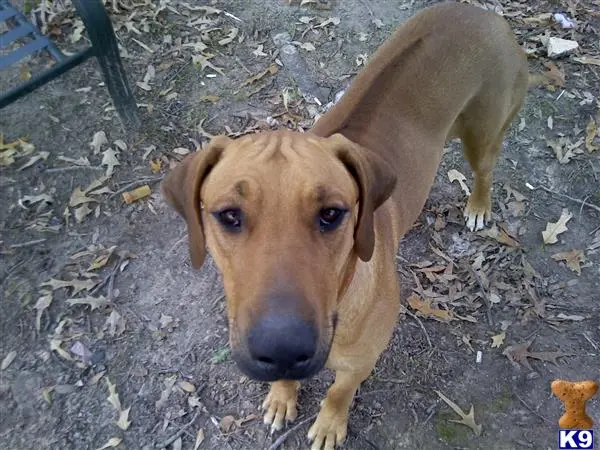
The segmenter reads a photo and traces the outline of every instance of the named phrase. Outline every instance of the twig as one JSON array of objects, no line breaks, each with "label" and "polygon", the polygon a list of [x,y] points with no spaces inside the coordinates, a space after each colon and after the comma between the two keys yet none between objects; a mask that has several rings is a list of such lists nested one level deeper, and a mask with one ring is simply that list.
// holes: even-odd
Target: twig
[{"label": "twig", "polygon": [[20,243],[10,245],[9,248],[14,249],[22,248],[42,243],[46,241],[48,239],[44,238],[40,238],[42,239],[38,239]]},{"label": "twig", "polygon": [[548,423],[553,424],[555,423],[551,421],[540,414],[528,404],[514,391],[513,392],[513,393],[518,399],[527,409],[545,422]]},{"label": "twig", "polygon": [[100,167],[86,166],[65,166],[67,167],[49,168],[44,171],[46,173],[55,173],[72,171],[85,170],[104,171],[104,168]]},{"label": "twig", "polygon": [[113,198],[131,189],[139,186],[144,184],[158,182],[162,180],[165,176],[157,176],[159,177],[142,178],[138,180],[128,183],[124,186],[112,194],[111,194],[110,198]]},{"label": "twig", "polygon": [[554,195],[568,199],[576,203],[590,208],[596,210],[594,211],[600,212],[600,207],[582,200],[572,197],[571,196],[554,191],[546,187],[541,185],[535,186],[528,184],[529,189],[534,190],[540,189]]},{"label": "twig", "polygon": [[196,420],[199,414],[199,411],[196,411],[193,417],[189,422],[179,429],[176,433],[160,444],[155,446],[156,449],[161,449],[166,448],[184,434],[185,434],[187,430],[191,427]]},{"label": "twig", "polygon": [[416,315],[407,309],[405,309],[405,312],[415,320],[419,325],[424,333],[429,346],[429,348],[433,348],[430,338],[427,331],[422,322]]},{"label": "twig", "polygon": [[285,441],[291,434],[304,425],[308,422],[313,420],[318,415],[314,414],[314,415],[310,416],[299,422],[293,427],[288,430],[279,437],[267,450],[277,450]]}]

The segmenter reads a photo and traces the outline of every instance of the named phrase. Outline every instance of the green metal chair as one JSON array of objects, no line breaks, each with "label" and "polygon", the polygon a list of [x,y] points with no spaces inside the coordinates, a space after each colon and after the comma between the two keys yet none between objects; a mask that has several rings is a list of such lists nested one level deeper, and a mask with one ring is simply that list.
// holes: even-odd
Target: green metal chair
[{"label": "green metal chair", "polygon": [[[6,22],[9,30],[0,36],[0,70],[3,70],[28,56],[45,50],[55,62],[53,66],[5,92],[0,94],[0,109],[61,75],[92,57],[96,57],[102,71],[104,80],[121,121],[126,129],[136,129],[140,124],[135,100],[129,85],[120,57],[112,23],[100,0],[71,0],[87,31],[91,45],[72,56],[66,57],[53,42],[28,21],[24,14],[10,4],[8,0],[0,0],[0,22]],[[13,44],[28,41],[19,47]]]}]

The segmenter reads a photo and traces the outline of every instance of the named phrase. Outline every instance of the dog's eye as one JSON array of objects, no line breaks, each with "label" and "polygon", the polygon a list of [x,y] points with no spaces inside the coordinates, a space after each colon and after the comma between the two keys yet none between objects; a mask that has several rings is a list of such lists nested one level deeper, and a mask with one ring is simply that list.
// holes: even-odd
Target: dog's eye
[{"label": "dog's eye", "polygon": [[242,211],[238,208],[230,208],[218,212],[214,214],[218,221],[229,231],[236,232],[241,230],[242,222]]},{"label": "dog's eye", "polygon": [[319,227],[322,232],[331,231],[338,227],[341,223],[347,211],[339,208],[325,208],[320,211],[319,216]]}]

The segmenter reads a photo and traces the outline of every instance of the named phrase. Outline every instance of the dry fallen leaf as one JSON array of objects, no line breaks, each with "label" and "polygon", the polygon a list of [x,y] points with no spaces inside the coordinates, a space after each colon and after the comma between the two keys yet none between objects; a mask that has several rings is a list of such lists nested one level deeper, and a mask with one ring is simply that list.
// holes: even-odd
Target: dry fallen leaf
[{"label": "dry fallen leaf", "polygon": [[17,356],[17,352],[13,350],[14,351],[11,351],[5,356],[0,365],[0,371],[3,371],[7,369],[12,363],[16,357]]},{"label": "dry fallen leaf", "polygon": [[116,310],[112,310],[110,314],[105,323],[104,328],[112,336],[119,336],[125,331],[126,325],[126,321]]},{"label": "dry fallen leaf", "polygon": [[454,317],[451,311],[439,309],[431,306],[431,300],[422,300],[419,296],[412,294],[407,300],[407,301],[411,308],[417,312],[417,314],[421,316],[426,319],[429,318],[444,322],[449,322],[454,319]]},{"label": "dry fallen leaf", "polygon": [[67,281],[66,280],[50,279],[50,280],[41,284],[40,286],[46,286],[50,287],[53,291],[62,288],[72,288],[73,290],[72,294],[75,295],[83,290],[89,290],[96,286],[97,282],[89,279],[83,280],[78,280],[78,279]]},{"label": "dry fallen leaf", "polygon": [[91,148],[92,146],[93,152],[94,154],[98,154],[101,150],[102,146],[108,144],[108,140],[104,131],[99,131],[94,134],[92,141],[90,144]]},{"label": "dry fallen leaf", "polygon": [[116,424],[121,430],[126,431],[132,423],[128,420],[128,418],[131,407],[124,409],[119,412],[119,417],[117,422],[115,422]]},{"label": "dry fallen leaf", "polygon": [[116,385],[111,382],[109,378],[106,378],[106,380],[109,392],[109,395],[107,399],[109,403],[110,403],[117,412],[121,412],[121,404],[118,393],[117,393],[116,389]]},{"label": "dry fallen leaf", "polygon": [[204,440],[205,438],[205,433],[203,428],[200,428],[197,433],[195,442],[194,446],[194,450],[197,450]]},{"label": "dry fallen leaf", "polygon": [[558,242],[558,235],[568,230],[566,223],[572,218],[572,214],[568,212],[567,208],[563,210],[560,217],[556,223],[548,222],[544,231],[542,231],[543,242],[546,244],[552,244]]},{"label": "dry fallen leaf", "polygon": [[547,62],[543,64],[549,69],[549,70],[543,74],[543,75],[547,82],[552,84],[558,87],[564,87],[565,83],[565,76],[564,72],[559,69],[553,62]]},{"label": "dry fallen leaf", "polygon": [[529,348],[532,344],[534,339],[528,342],[529,343],[513,345],[506,348],[503,353],[510,361],[516,364],[521,364],[529,370],[534,371],[527,358],[531,358],[551,362],[557,365],[557,358],[571,356],[573,355],[558,351],[550,352],[530,352]]},{"label": "dry fallen leaf", "polygon": [[[219,101],[220,99],[220,97],[216,95],[207,95],[200,97],[199,101],[202,102],[206,102],[215,103]],[[188,152],[186,154],[190,152],[188,150]]]},{"label": "dry fallen leaf", "polygon": [[257,46],[257,48],[251,53],[257,57],[268,56],[263,50],[263,44],[261,44]]},{"label": "dry fallen leaf", "polygon": [[599,149],[600,146],[594,144],[594,140],[598,133],[598,129],[596,121],[591,117],[586,127],[586,133],[585,144],[588,151],[592,152]]},{"label": "dry fallen leaf", "polygon": [[518,241],[507,233],[503,227],[499,227],[494,223],[490,228],[482,230],[478,232],[479,235],[491,238],[502,244],[515,248],[519,248],[521,245]]},{"label": "dry fallen leaf", "polygon": [[107,264],[117,247],[116,245],[115,245],[103,250],[100,255],[95,258],[91,263],[87,270],[88,271],[96,270],[102,268]]},{"label": "dry fallen leaf", "polygon": [[585,255],[583,250],[574,250],[576,249],[570,251],[557,253],[552,255],[552,259],[556,261],[565,261],[567,266],[573,271],[580,275],[581,275],[581,263],[585,262]]},{"label": "dry fallen leaf", "polygon": [[41,328],[41,318],[43,313],[50,305],[52,301],[52,292],[43,292],[41,297],[37,301],[34,307],[37,311],[36,316],[36,330],[39,332]]},{"label": "dry fallen leaf", "polygon": [[261,72],[253,76],[248,78],[240,87],[242,87],[253,84],[261,79],[265,76],[269,74],[273,75],[277,73],[279,69],[275,63],[272,63],[268,68]]},{"label": "dry fallen leaf", "polygon": [[447,174],[449,179],[451,183],[455,181],[458,181],[461,187],[461,188],[465,193],[468,197],[470,195],[470,191],[466,183],[466,178],[464,174],[455,169],[451,169]]},{"label": "dry fallen leaf", "polygon": [[87,204],[82,204],[84,205],[80,207],[76,209],[75,208],[74,214],[75,220],[76,218],[77,223],[81,223],[85,217],[86,217],[94,211],[88,207]]},{"label": "dry fallen leaf", "polygon": [[59,339],[53,339],[50,341],[50,345],[51,351],[55,351],[59,356],[66,360],[71,361],[72,361],[73,358],[71,356],[67,351],[62,348],[62,345],[63,341]]},{"label": "dry fallen leaf", "polygon": [[215,55],[209,55],[197,54],[192,56],[192,60],[193,64],[200,67],[200,70],[204,70],[204,68],[208,67],[221,75],[225,75],[223,69],[214,65],[208,60]]},{"label": "dry fallen leaf", "polygon": [[29,167],[30,167],[37,162],[41,160],[47,160],[48,157],[50,153],[45,151],[41,151],[43,152],[40,152],[36,155],[31,157],[28,162],[27,162],[22,166],[17,169],[21,171]]},{"label": "dry fallen leaf", "polygon": [[232,27],[229,32],[227,36],[227,37],[224,38],[219,40],[218,43],[219,45],[224,46],[230,43],[237,37],[239,30],[238,28],[234,27]]},{"label": "dry fallen leaf", "polygon": [[114,437],[109,439],[107,443],[95,450],[104,450],[110,448],[114,448],[120,445],[123,439],[118,437]]},{"label": "dry fallen leaf", "polygon": [[299,47],[304,50],[311,52],[316,50],[314,45],[312,43],[308,42],[304,43],[299,43]]},{"label": "dry fallen leaf", "polygon": [[219,427],[223,433],[228,433],[231,429],[235,422],[235,418],[231,415],[227,415],[222,418],[219,423]]},{"label": "dry fallen leaf", "polygon": [[151,169],[152,173],[159,173],[162,167],[162,161],[159,159],[152,159],[151,162]]},{"label": "dry fallen leaf", "polygon": [[331,24],[332,25],[339,25],[340,21],[340,18],[338,17],[332,17],[323,21],[318,25],[314,28],[323,28]]},{"label": "dry fallen leaf", "polygon": [[482,431],[482,425],[476,423],[474,416],[474,408],[475,407],[471,406],[469,413],[465,414],[459,406],[439,391],[435,390],[438,395],[446,404],[452,408],[455,413],[462,418],[459,420],[449,420],[452,422],[462,424],[467,426],[472,429],[476,436],[480,436]]},{"label": "dry fallen leaf", "polygon": [[110,148],[103,152],[103,156],[101,164],[103,166],[107,166],[106,176],[109,177],[113,174],[115,165],[119,167],[120,163],[117,158],[117,154],[115,150]]},{"label": "dry fallen leaf", "polygon": [[506,334],[505,332],[500,333],[500,334],[492,336],[492,342],[491,347],[494,348],[498,348],[503,345]]},{"label": "dry fallen leaf", "polygon": [[97,200],[93,198],[86,196],[86,192],[82,191],[80,187],[77,187],[72,193],[69,202],[69,207],[75,207],[86,203],[93,202],[97,202]]},{"label": "dry fallen leaf", "polygon": [[111,301],[103,296],[95,297],[89,296],[81,298],[75,298],[67,299],[66,303],[72,306],[75,305],[80,305],[89,306],[92,311],[101,308],[106,307],[111,305]]}]

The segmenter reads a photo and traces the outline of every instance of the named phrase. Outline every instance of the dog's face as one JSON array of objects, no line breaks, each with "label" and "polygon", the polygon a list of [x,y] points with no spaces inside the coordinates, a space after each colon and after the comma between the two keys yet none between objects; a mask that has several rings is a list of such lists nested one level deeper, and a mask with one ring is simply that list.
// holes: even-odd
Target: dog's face
[{"label": "dog's face", "polygon": [[370,259],[374,248],[373,212],[391,193],[396,180],[382,160],[339,135],[328,138],[289,132],[271,132],[248,136],[235,140],[219,137],[207,148],[188,158],[169,175],[163,185],[163,192],[187,221],[192,261],[196,268],[202,264],[207,246],[222,274],[226,294],[232,353],[240,368],[253,378],[268,381],[280,379],[298,379],[310,376],[322,368],[326,361],[336,327],[338,302],[351,280],[357,258]]}]

